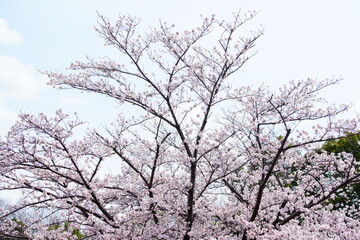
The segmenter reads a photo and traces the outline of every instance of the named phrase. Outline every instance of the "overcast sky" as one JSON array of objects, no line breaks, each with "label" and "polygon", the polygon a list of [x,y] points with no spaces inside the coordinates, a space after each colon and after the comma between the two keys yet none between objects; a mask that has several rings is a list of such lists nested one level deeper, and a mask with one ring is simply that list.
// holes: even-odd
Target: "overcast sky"
[{"label": "overcast sky", "polygon": [[256,48],[259,52],[234,78],[244,84],[257,85],[262,83],[266,85],[277,86],[293,79],[342,77],[344,82],[324,94],[333,102],[360,103],[360,60],[360,0],[303,0],[299,1],[283,0],[230,0],[183,0],[179,1],[159,0],[135,0],[131,1],[119,0],[63,0],[59,1],[39,0],[0,0],[0,135],[4,135],[13,123],[20,112],[27,112],[52,114],[61,107],[66,113],[78,112],[80,118],[98,124],[109,119],[114,110],[114,104],[105,99],[73,91],[57,91],[46,85],[46,78],[36,70],[55,70],[62,72],[73,60],[83,60],[86,56],[99,57],[114,54],[114,50],[104,47],[102,41],[94,30],[97,20],[97,11],[113,20],[120,14],[128,14],[139,17],[142,21],[141,25],[145,32],[148,26],[156,26],[161,19],[183,29],[195,27],[201,20],[200,15],[209,16],[214,13],[218,18],[230,19],[232,12],[251,10],[259,11],[258,16],[248,24],[247,28],[255,30],[263,26],[265,34],[258,42]]}]

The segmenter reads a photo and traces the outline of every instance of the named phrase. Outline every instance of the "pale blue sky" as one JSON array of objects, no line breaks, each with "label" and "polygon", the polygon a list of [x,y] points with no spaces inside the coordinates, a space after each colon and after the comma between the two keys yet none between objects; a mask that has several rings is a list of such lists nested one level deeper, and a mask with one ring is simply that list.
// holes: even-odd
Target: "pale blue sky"
[{"label": "pale blue sky", "polygon": [[53,114],[58,108],[63,108],[65,112],[78,112],[80,117],[97,125],[113,118],[114,104],[104,99],[73,91],[57,91],[45,85],[46,79],[35,70],[39,69],[63,71],[72,61],[84,59],[86,55],[96,57],[114,55],[116,51],[105,47],[93,28],[97,20],[96,10],[114,20],[120,14],[130,14],[142,19],[141,28],[146,31],[149,26],[154,26],[161,19],[182,28],[191,28],[201,21],[199,16],[215,14],[218,18],[230,18],[232,12],[236,12],[240,9],[260,11],[259,15],[248,24],[248,28],[256,30],[262,25],[266,33],[259,41],[256,47],[260,52],[232,78],[240,83],[257,85],[263,82],[267,85],[278,86],[290,80],[310,77],[319,79],[343,76],[344,82],[327,92],[326,96],[333,102],[356,103],[360,102],[360,68],[359,64],[360,48],[360,1],[354,0],[304,0],[300,1],[284,0],[221,0],[184,0],[180,1],[158,0],[135,0],[131,1],[117,0],[64,0],[60,1],[38,0],[0,0],[0,135],[5,134],[20,111],[25,112]]}]

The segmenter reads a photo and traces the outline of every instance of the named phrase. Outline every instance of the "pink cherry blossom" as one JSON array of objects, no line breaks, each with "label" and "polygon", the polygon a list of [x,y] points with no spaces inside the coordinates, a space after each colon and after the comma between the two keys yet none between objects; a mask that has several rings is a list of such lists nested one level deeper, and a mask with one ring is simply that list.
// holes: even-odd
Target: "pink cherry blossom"
[{"label": "pink cherry blossom", "polygon": [[[85,123],[58,110],[53,116],[22,114],[5,139],[0,142],[0,190],[22,189],[25,198],[17,204],[1,211],[0,236],[14,235],[13,230],[19,225],[9,219],[18,211],[35,211],[38,217],[25,218],[23,237],[30,239],[76,239],[71,230],[76,228],[89,239],[289,239],[360,239],[359,217],[349,209],[335,210],[329,202],[336,192],[360,179],[353,156],[345,153],[341,159],[337,155],[318,152],[323,142],[344,136],[345,132],[359,132],[357,120],[341,120],[338,116],[349,108],[345,105],[326,105],[319,94],[322,89],[337,84],[339,79],[315,80],[311,79],[291,81],[274,92],[265,86],[251,87],[251,83],[238,81],[236,73],[254,54],[255,41],[263,34],[262,28],[244,37],[241,30],[257,13],[251,12],[243,17],[236,13],[232,21],[219,21],[215,17],[205,18],[198,28],[181,32],[163,22],[146,34],[137,33],[138,19],[122,15],[114,25],[101,14],[97,31],[107,45],[113,47],[131,63],[89,58],[87,62],[76,61],[70,65],[71,74],[44,72],[50,79],[49,84],[56,88],[72,88],[103,95],[142,111],[142,116],[121,115],[105,131],[89,130],[80,138],[72,134]],[[118,166],[105,174],[101,167],[115,160]],[[49,231],[53,223],[63,227]],[[222,33],[213,41],[219,29]]]}]

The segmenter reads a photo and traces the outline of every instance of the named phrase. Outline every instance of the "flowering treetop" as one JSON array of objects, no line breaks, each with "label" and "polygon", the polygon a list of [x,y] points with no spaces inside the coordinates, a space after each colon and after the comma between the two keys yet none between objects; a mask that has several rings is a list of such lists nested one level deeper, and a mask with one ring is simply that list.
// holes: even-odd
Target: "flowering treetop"
[{"label": "flowering treetop", "polygon": [[[347,131],[355,132],[359,129],[355,120],[338,120],[337,115],[349,108],[345,105],[329,105],[323,108],[324,100],[317,94],[324,88],[339,83],[337,79],[319,81],[311,79],[289,82],[276,92],[265,87],[253,88],[244,84],[239,87],[232,87],[231,81],[236,80],[236,73],[252,55],[256,40],[263,34],[262,30],[253,32],[247,37],[238,35],[242,26],[256,15],[251,12],[243,17],[235,13],[233,21],[220,21],[213,17],[204,19],[198,28],[178,33],[173,26],[162,23],[147,34],[137,35],[136,30],[139,20],[123,15],[114,25],[101,15],[97,30],[107,45],[113,47],[128,60],[120,63],[107,59],[75,62],[69,67],[75,72],[70,74],[46,72],[53,87],[72,88],[104,95],[143,111],[143,115],[134,117],[124,113],[105,131],[89,130],[82,139],[75,139],[72,132],[84,122],[67,115],[60,110],[53,116],[23,114],[0,146],[1,190],[22,189],[26,197],[18,204],[2,212],[0,231],[4,236],[11,234],[9,215],[26,208],[42,209],[43,213],[37,218],[27,219],[23,237],[34,239],[76,238],[71,229],[79,229],[85,238],[98,239],[312,239],[359,239],[359,220],[352,209],[334,209],[329,201],[337,192],[348,185],[359,181],[360,175],[355,169],[356,163],[352,155],[345,153],[341,159],[335,155],[319,152],[319,145],[325,141],[339,138]],[[105,177],[100,168],[109,160],[119,162],[120,168]],[[73,228],[49,229],[48,225],[69,223]],[[210,42],[217,32],[222,32],[213,46]],[[313,127],[308,132],[302,127],[304,123]]]}]

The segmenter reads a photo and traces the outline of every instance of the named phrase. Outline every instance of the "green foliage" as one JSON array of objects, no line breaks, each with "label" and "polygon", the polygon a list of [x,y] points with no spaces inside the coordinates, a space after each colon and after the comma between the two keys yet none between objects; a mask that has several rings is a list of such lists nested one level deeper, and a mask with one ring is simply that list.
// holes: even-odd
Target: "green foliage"
[{"label": "green foliage", "polygon": [[344,152],[351,153],[355,157],[356,161],[360,161],[360,146],[358,143],[360,140],[360,133],[355,134],[351,133],[346,133],[347,135],[346,137],[338,139],[339,140],[334,140],[326,142],[321,148],[329,153],[341,154],[339,153]]},{"label": "green foliage", "polygon": [[[48,231],[59,230],[61,227],[63,230],[64,231],[68,231],[69,229],[69,223],[67,222],[66,221],[63,225],[63,227],[61,224],[57,224],[51,225],[48,229]],[[83,235],[79,229],[73,228],[72,229],[72,236],[76,236],[78,238],[76,239],[81,239],[85,237],[85,235]]]},{"label": "green foliage", "polygon": [[11,240],[13,239],[24,240],[29,238],[24,237],[25,227],[26,227],[24,222],[20,220],[16,219],[18,218],[13,217],[11,220],[15,222],[18,226],[16,226],[12,232],[12,235],[15,237],[0,237],[2,239],[7,240]]},{"label": "green foliage", "polygon": [[[360,147],[359,143],[360,139],[360,133],[346,133],[347,135],[346,137],[326,142],[322,147],[322,149],[329,153],[333,153],[338,155],[340,158],[342,152],[351,153],[354,157],[357,162],[360,162]],[[337,192],[335,198],[329,201],[329,203],[333,204],[335,209],[339,209],[344,208],[353,207],[355,211],[360,211],[360,183],[354,183],[344,188]],[[356,172],[360,172],[360,168],[358,165],[356,168]]]},{"label": "green foliage", "polygon": [[25,227],[25,223],[23,221],[19,220],[18,219],[14,217],[13,219],[12,217],[12,221],[16,222],[19,226],[19,230],[20,228],[23,233],[23,228]]}]

